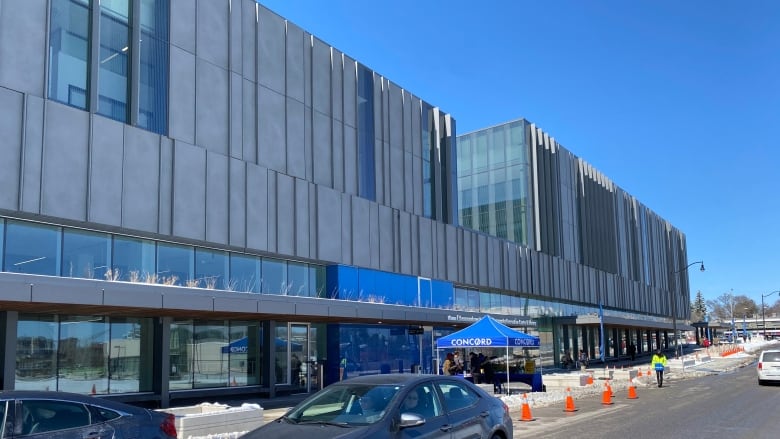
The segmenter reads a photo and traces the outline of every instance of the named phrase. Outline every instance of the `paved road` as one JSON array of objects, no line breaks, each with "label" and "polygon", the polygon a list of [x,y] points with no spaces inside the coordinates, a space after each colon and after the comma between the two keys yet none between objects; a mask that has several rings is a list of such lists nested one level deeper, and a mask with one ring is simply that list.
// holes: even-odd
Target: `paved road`
[{"label": "paved road", "polygon": [[709,373],[718,373],[702,376],[695,371],[666,380],[663,388],[650,386],[637,388],[638,400],[627,399],[627,393],[616,392],[611,406],[602,405],[600,396],[584,397],[575,401],[577,412],[565,413],[563,404],[533,409],[532,414],[536,421],[520,422],[519,412],[515,416],[515,437],[598,439],[624,438],[639,439],[685,439],[703,437],[707,438],[758,439],[780,437],[775,409],[780,405],[780,386],[758,387],[752,358],[736,358],[700,367]]}]

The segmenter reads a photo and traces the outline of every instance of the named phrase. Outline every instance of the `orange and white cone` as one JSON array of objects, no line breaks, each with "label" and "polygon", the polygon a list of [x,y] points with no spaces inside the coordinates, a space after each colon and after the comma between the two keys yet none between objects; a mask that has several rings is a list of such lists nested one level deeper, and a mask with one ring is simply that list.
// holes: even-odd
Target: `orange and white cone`
[{"label": "orange and white cone", "polygon": [[590,373],[587,378],[587,385],[591,385],[594,384],[593,375],[594,374]]},{"label": "orange and white cone", "polygon": [[527,398],[526,394],[523,394],[523,399],[521,411],[521,417],[520,421],[526,422],[535,420],[536,419],[532,417],[530,407],[528,404]]},{"label": "orange and white cone", "polygon": [[638,397],[636,392],[636,388],[632,380],[629,377],[628,397],[626,398],[631,399],[637,399]]},{"label": "orange and white cone", "polygon": [[565,404],[565,408],[564,411],[567,412],[574,412],[578,410],[575,407],[574,401],[569,387],[567,387],[566,392]]},{"label": "orange and white cone", "polygon": [[611,405],[613,404],[611,390],[607,382],[605,382],[604,390],[602,396],[602,404],[605,405]]}]

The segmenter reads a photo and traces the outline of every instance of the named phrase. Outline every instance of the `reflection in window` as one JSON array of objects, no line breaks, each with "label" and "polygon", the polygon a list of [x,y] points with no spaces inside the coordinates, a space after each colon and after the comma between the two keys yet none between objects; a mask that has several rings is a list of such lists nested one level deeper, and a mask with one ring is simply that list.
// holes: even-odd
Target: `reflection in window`
[{"label": "reflection in window", "polygon": [[15,382],[14,388],[18,390],[57,390],[57,350],[59,338],[58,331],[58,325],[52,315],[34,315],[20,314],[17,325]]},{"label": "reflection in window", "polygon": [[154,344],[149,340],[153,338],[153,323],[151,319],[145,318],[112,318],[110,325],[111,337],[109,349],[109,370],[110,374],[109,393],[126,393],[152,390],[153,378],[152,374],[153,366],[153,348]]},{"label": "reflection in window", "polygon": [[223,289],[227,275],[228,267],[228,259],[224,251],[196,248],[195,253],[195,278],[190,282],[188,286],[198,287],[210,289]]},{"label": "reflection in window", "polygon": [[222,354],[222,349],[229,344],[227,323],[223,321],[196,321],[194,325],[192,356],[193,388],[222,387],[228,386],[228,373],[229,357]]},{"label": "reflection in window", "polygon": [[326,271],[325,266],[311,265],[309,271],[309,285],[313,286],[312,296],[315,297],[326,298],[326,293],[325,291],[326,287]]},{"label": "reflection in window", "polygon": [[175,321],[171,324],[170,331],[170,340],[169,347],[170,363],[169,386],[171,390],[184,389],[191,389],[193,381],[192,370],[192,357],[194,348],[193,341],[193,322],[184,320],[186,321]]},{"label": "reflection in window", "polygon": [[230,254],[230,279],[225,288],[230,291],[245,292],[258,292],[259,288],[260,258],[241,254]]},{"label": "reflection in window", "polygon": [[422,160],[423,198],[423,215],[428,218],[434,218],[435,213],[433,208],[435,188],[434,187],[434,165],[435,161],[433,155],[435,151],[435,139],[433,135],[432,124],[432,107],[426,103],[422,103],[421,125],[422,129]]},{"label": "reflection in window", "polygon": [[99,44],[98,87],[98,113],[118,121],[127,122],[127,117],[129,62],[130,57],[128,15],[129,0],[100,1]]},{"label": "reflection in window", "polygon": [[140,63],[139,103],[138,126],[160,134],[166,134],[167,129],[168,51],[168,27],[169,1],[141,0],[140,7],[141,20]]},{"label": "reflection in window", "polygon": [[230,386],[257,385],[262,384],[262,376],[261,372],[262,364],[260,360],[262,340],[262,329],[260,325],[254,322],[230,321],[229,345],[222,348],[223,356],[226,352],[229,356],[229,364]]},{"label": "reflection in window", "polygon": [[83,109],[87,109],[87,90],[88,74],[90,15],[88,2],[84,0],[51,1],[51,16],[49,46],[49,59],[50,69],[48,94],[50,99]]},{"label": "reflection in window", "polygon": [[60,330],[58,356],[58,390],[85,394],[91,393],[94,388],[95,393],[102,394],[108,393],[108,354],[109,328],[105,321],[105,317],[93,316],[75,316],[63,318],[60,323]]},{"label": "reflection in window", "polygon": [[286,294],[287,288],[287,276],[286,261],[272,258],[262,258],[262,273],[261,292],[265,294]]},{"label": "reflection in window", "polygon": [[155,283],[159,283],[167,285],[185,285],[185,283],[193,278],[193,274],[194,252],[192,247],[188,246],[166,243],[158,243],[157,250],[157,269]]},{"label": "reflection in window", "polygon": [[358,190],[358,195],[374,202],[376,198],[375,181],[375,153],[374,122],[374,85],[373,72],[363,66],[358,66],[358,73]]},{"label": "reflection in window", "polygon": [[276,327],[275,348],[275,375],[277,384],[289,384],[288,363],[289,365],[287,349],[288,350],[289,337],[288,326],[285,324]]},{"label": "reflection in window", "polygon": [[4,270],[8,272],[24,273],[55,276],[59,274],[61,244],[60,239],[60,229],[57,227],[27,222],[21,222],[8,220],[7,225]]},{"label": "reflection in window", "polygon": [[312,296],[310,286],[308,282],[308,268],[307,264],[294,262],[288,262],[288,269],[286,294],[293,296],[302,296],[307,297]]},{"label": "reflection in window", "polygon": [[92,279],[104,279],[108,268],[109,252],[111,241],[108,234],[66,228],[63,232],[63,257],[62,276]]},{"label": "reflection in window", "polygon": [[108,279],[136,282],[143,282],[154,276],[155,270],[155,242],[142,239],[119,236],[115,236],[113,240],[113,258],[112,271],[106,275]]}]

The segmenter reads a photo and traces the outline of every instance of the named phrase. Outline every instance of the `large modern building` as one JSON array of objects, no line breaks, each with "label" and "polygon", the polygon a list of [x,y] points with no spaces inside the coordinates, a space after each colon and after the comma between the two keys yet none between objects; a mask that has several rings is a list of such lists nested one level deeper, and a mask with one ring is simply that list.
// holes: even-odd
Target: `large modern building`
[{"label": "large modern building", "polygon": [[688,314],[685,236],[530,123],[522,120],[457,138],[455,118],[252,0],[0,0],[0,299],[0,388],[66,390],[167,406],[175,399],[231,393],[266,394],[307,391],[357,373],[436,371],[441,357],[434,340],[487,314],[542,338],[542,352],[514,349],[507,361],[555,365],[564,349],[584,349],[607,358],[623,355],[626,340],[641,350],[670,345],[669,331]]}]

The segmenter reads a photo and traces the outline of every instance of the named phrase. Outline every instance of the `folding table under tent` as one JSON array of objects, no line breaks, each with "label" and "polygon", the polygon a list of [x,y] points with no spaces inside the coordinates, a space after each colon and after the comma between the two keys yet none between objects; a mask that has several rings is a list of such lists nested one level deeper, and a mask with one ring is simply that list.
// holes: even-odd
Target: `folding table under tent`
[{"label": "folding table under tent", "polygon": [[[510,379],[509,368],[509,347],[532,348],[540,348],[540,338],[511,328],[499,322],[490,316],[485,316],[463,329],[436,340],[437,351],[443,348],[464,348],[468,349],[506,347],[506,362],[507,388]],[[541,381],[538,386],[541,387]]]}]

